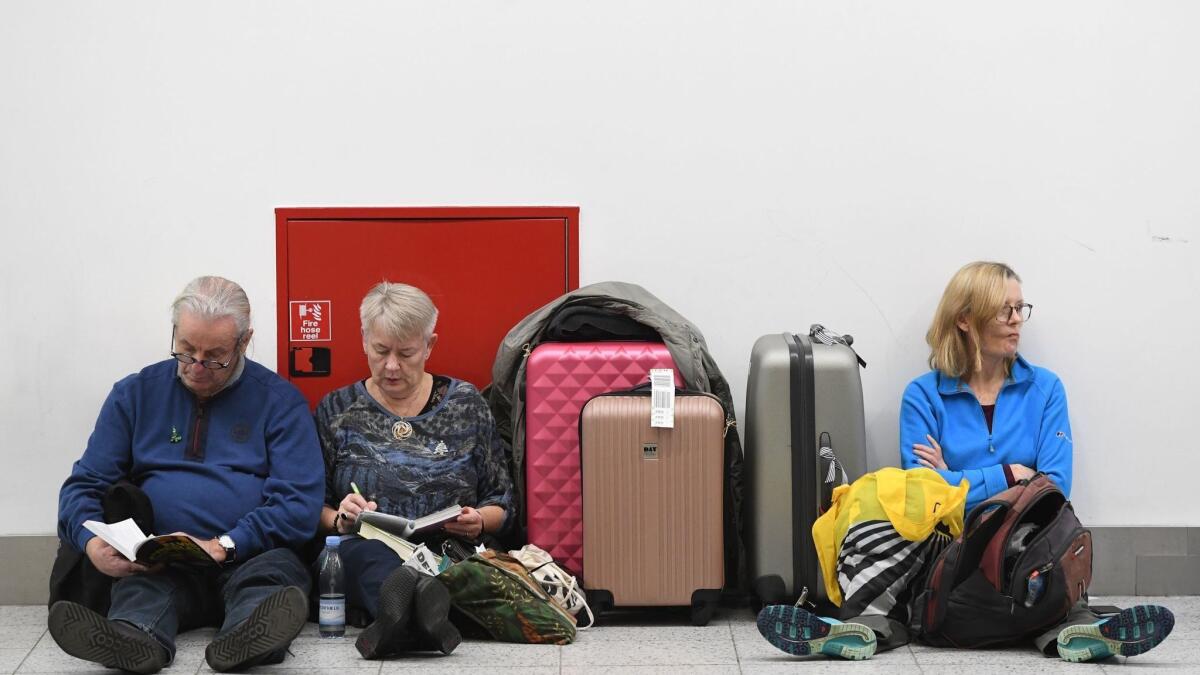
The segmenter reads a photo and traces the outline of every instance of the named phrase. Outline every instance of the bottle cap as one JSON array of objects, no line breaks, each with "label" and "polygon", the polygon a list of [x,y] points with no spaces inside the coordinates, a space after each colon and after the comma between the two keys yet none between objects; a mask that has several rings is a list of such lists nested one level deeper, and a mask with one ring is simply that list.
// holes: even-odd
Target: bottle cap
[{"label": "bottle cap", "polygon": [[337,535],[328,535],[325,540],[326,547],[327,546],[339,547],[341,537]]}]

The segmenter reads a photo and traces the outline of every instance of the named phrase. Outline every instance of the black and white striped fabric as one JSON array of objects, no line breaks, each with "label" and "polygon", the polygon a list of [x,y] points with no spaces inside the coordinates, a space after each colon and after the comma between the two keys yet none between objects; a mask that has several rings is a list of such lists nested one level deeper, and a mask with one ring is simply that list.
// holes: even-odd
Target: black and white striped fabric
[{"label": "black and white striped fabric", "polygon": [[840,615],[848,617],[867,615],[891,616],[906,622],[908,617],[907,604],[910,586],[917,580],[923,579],[926,565],[930,564],[952,540],[947,533],[937,530],[923,541],[910,541],[903,538],[887,519],[858,522],[848,530],[839,550],[837,565],[838,581],[844,595]]}]

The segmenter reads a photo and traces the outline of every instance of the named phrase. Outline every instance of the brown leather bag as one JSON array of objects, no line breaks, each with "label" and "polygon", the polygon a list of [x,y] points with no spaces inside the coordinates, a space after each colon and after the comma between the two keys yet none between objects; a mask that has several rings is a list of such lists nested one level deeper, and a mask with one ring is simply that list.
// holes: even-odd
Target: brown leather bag
[{"label": "brown leather bag", "polygon": [[1081,525],[1068,499],[1048,477],[1040,473],[974,507],[966,518],[963,533],[935,560],[915,601],[914,619],[920,639],[930,645],[975,648],[1018,642],[1050,629],[1066,617],[1072,607],[1086,592],[1092,577],[1092,533]]}]

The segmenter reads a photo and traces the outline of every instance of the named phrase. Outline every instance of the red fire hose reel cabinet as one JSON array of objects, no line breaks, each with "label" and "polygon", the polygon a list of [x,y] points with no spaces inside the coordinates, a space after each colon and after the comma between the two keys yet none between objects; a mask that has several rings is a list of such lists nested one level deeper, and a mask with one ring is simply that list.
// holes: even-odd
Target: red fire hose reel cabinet
[{"label": "red fire hose reel cabinet", "polygon": [[467,380],[482,389],[490,382],[491,368],[498,345],[510,328],[531,312],[568,291],[578,288],[578,207],[399,207],[395,208],[276,208],[278,372],[301,390],[313,408],[327,392],[368,376],[358,313],[363,295],[382,280],[412,284],[428,293],[440,312],[435,330],[439,337],[426,370]]}]

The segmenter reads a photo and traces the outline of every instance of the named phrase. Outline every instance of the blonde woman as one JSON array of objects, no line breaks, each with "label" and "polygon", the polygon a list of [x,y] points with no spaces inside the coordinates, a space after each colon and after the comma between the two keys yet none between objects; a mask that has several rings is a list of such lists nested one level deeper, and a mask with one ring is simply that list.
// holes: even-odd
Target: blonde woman
[{"label": "blonde woman", "polygon": [[1001,263],[975,262],[962,267],[948,283],[927,335],[931,371],[913,380],[905,390],[900,412],[901,464],[903,468],[927,467],[936,470],[953,486],[969,480],[967,510],[1039,471],[1048,475],[1068,496],[1072,485],[1072,437],[1063,383],[1052,371],[1030,364],[1017,352],[1021,333],[1034,308],[1023,296],[1020,279],[1010,267]]},{"label": "blonde woman", "polygon": [[[967,510],[1038,472],[1046,474],[1069,497],[1071,489],[1073,443],[1064,385],[1052,371],[1030,364],[1018,351],[1021,335],[1034,307],[1025,299],[1019,275],[1005,263],[972,262],[958,270],[947,285],[926,336],[930,349],[930,371],[911,381],[903,395],[900,414],[900,455],[902,469],[926,467],[936,471],[952,486],[968,480]],[[1103,619],[1091,612],[1084,597],[1060,625],[1035,638],[1034,643],[1043,654],[1071,661],[1092,661],[1118,654],[1129,656],[1141,654],[1160,643],[1170,632],[1175,619],[1166,607],[1139,605]],[[777,647],[794,654],[824,653],[859,659],[908,643],[910,634],[903,616],[860,616],[836,629],[838,622],[796,608],[782,607],[759,619],[760,631]]]}]

